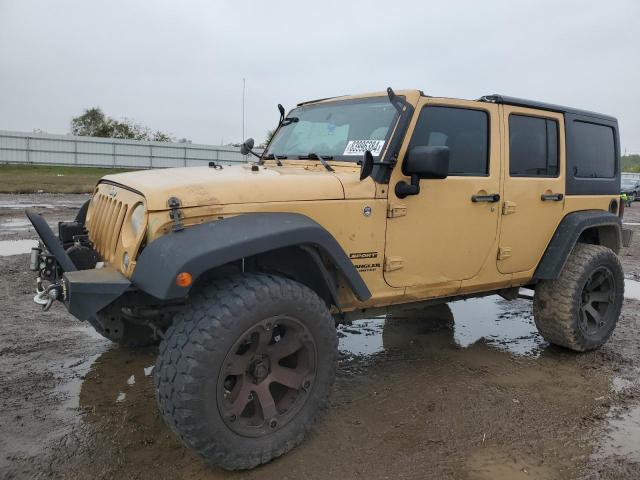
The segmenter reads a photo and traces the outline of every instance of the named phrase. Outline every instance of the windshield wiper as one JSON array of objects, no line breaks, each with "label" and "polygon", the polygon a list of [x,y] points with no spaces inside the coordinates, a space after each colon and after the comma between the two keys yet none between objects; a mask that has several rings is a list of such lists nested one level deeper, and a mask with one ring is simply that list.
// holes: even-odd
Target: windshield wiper
[{"label": "windshield wiper", "polygon": [[285,155],[276,155],[272,153],[263,157],[264,160],[275,160],[278,166],[282,166],[282,164],[279,159],[285,159],[289,158]]},{"label": "windshield wiper", "polygon": [[321,164],[325,167],[326,170],[331,171],[333,172],[334,170],[327,162],[326,160],[332,160],[334,156],[327,156],[323,158],[322,156],[315,153],[310,153],[306,155],[299,155],[298,158],[302,160],[303,159],[314,159],[319,160]]}]

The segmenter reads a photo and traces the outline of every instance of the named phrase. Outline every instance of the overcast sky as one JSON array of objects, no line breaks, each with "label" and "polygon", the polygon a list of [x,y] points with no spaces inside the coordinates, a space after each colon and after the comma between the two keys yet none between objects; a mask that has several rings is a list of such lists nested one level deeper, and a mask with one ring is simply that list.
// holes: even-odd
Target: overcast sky
[{"label": "overcast sky", "polygon": [[640,0],[557,1],[536,0],[514,1],[399,0],[371,1],[202,1],[59,1],[0,0],[0,129],[24,131],[39,129],[51,133],[68,133],[70,119],[90,106],[100,106],[107,114],[119,118],[128,117],[146,125],[200,143],[238,142],[242,136],[242,79],[246,77],[246,135],[260,141],[277,120],[277,102],[289,109],[302,100],[395,88],[419,88],[428,95],[473,98],[492,93],[514,95],[604,112],[620,118],[622,150],[640,154]]}]

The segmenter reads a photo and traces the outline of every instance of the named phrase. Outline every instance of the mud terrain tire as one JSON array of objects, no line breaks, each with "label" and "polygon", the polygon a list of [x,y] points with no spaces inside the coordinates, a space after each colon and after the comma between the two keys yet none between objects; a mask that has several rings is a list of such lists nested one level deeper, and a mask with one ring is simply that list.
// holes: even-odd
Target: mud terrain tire
[{"label": "mud terrain tire", "polygon": [[570,255],[559,277],[554,280],[541,281],[536,287],[533,305],[534,319],[539,332],[548,342],[580,352],[596,349],[605,343],[613,332],[622,308],[624,293],[624,275],[619,259],[612,250],[603,246],[578,243]]},{"label": "mud terrain tire", "polygon": [[111,341],[125,347],[132,348],[149,346],[158,344],[160,340],[156,335],[153,329],[143,324],[137,323],[127,318],[123,313],[120,307],[112,306],[105,309],[98,313],[98,318],[89,320],[89,322],[99,334]]},{"label": "mud terrain tire", "polygon": [[[214,281],[194,295],[186,308],[177,314],[161,345],[154,373],[157,404],[164,420],[186,445],[195,451],[209,463],[229,470],[248,469],[267,462],[289,451],[303,440],[322,410],[326,408],[337,362],[337,336],[334,321],[325,303],[310,288],[288,279],[268,274],[244,274]],[[313,374],[307,372],[300,389],[284,387],[274,377],[292,357],[296,371],[314,361]],[[294,341],[304,345],[290,354],[279,348],[283,346],[291,350]],[[281,399],[273,392],[273,388],[286,390]],[[288,399],[287,405],[282,409],[282,399]],[[263,402],[267,397],[274,401],[269,408],[269,401]]]}]

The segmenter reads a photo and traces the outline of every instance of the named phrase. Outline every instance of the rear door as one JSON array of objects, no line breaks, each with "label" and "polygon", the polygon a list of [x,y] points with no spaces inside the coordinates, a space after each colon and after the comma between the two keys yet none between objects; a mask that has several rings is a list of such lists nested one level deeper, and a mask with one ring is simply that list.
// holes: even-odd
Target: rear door
[{"label": "rear door", "polygon": [[529,271],[535,268],[563,216],[565,187],[564,119],[562,114],[506,105],[502,107],[503,131],[507,132],[503,138],[506,166],[504,170],[504,180],[501,229],[498,256],[498,270],[502,273],[512,273]]}]

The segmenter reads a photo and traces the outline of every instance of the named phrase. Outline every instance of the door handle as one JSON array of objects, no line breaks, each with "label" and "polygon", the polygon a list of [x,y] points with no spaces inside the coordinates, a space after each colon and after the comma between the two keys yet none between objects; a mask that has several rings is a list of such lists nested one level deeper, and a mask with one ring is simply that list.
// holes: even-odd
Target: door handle
[{"label": "door handle", "polygon": [[500,201],[500,195],[496,193],[497,194],[479,195],[472,195],[470,200],[474,203],[483,202],[495,203]]},{"label": "door handle", "polygon": [[564,197],[565,196],[561,193],[558,193],[554,194],[542,194],[541,196],[541,200],[544,201],[562,201]]}]

